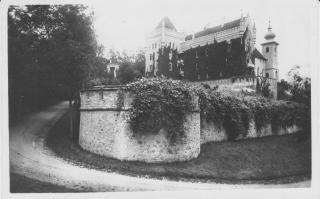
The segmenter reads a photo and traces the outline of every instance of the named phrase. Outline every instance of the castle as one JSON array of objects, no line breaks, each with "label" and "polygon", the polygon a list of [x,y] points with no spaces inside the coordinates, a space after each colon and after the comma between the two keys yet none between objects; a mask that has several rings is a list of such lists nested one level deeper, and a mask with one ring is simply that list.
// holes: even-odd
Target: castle
[{"label": "castle", "polygon": [[235,20],[212,27],[205,27],[203,30],[193,34],[187,35],[178,31],[168,17],[164,17],[152,32],[148,35],[146,53],[145,52],[146,62],[145,70],[147,76],[164,76],[177,79],[185,79],[191,81],[206,81],[241,76],[250,76],[263,77],[277,81],[278,79],[277,52],[278,43],[274,40],[276,35],[273,32],[269,21],[268,31],[265,36],[265,41],[261,45],[262,47],[261,52],[255,47],[256,37],[256,28],[248,14]]}]

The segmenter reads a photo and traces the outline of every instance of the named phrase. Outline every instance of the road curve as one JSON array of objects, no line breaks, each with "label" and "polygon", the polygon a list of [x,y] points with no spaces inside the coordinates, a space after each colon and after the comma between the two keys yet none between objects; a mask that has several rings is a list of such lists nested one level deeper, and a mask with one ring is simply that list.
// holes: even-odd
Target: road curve
[{"label": "road curve", "polygon": [[159,190],[182,190],[195,189],[200,190],[232,188],[254,188],[309,187],[310,181],[287,184],[275,185],[265,185],[257,184],[237,185],[210,183],[203,183],[183,182],[143,178],[121,175],[121,174],[105,172],[81,167],[72,164],[56,156],[54,153],[44,146],[44,141],[50,129],[68,110],[68,102],[62,102],[49,107],[45,110],[31,115],[15,126],[10,127],[10,171],[33,179],[58,185],[73,189],[82,190],[88,190],[96,192],[100,192],[113,190],[118,191],[136,191]]}]

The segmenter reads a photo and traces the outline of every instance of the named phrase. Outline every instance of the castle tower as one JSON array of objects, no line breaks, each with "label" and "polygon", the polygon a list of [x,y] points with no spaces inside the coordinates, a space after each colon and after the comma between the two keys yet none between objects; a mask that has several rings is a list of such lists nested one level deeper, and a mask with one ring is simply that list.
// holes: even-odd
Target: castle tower
[{"label": "castle tower", "polygon": [[266,77],[278,80],[278,60],[277,62],[278,57],[277,55],[278,51],[277,49],[279,44],[273,39],[277,36],[272,32],[271,24],[269,19],[269,24],[268,31],[264,37],[266,41],[260,45],[262,45],[262,52],[263,56],[267,59],[264,71],[263,73],[265,77]]},{"label": "castle tower", "polygon": [[177,31],[175,27],[169,18],[167,17],[168,16],[164,17],[152,32],[148,35],[147,40],[147,44],[145,56],[146,60],[146,63],[145,68],[146,74],[156,75],[157,71],[158,71],[157,62],[159,49],[164,46],[170,46],[171,48],[180,50],[180,43],[184,41],[184,34]]}]

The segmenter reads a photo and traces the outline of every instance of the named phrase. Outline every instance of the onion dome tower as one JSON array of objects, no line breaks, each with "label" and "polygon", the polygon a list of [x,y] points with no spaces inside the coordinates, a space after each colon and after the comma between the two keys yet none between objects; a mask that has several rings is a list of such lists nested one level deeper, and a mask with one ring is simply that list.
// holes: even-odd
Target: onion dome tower
[{"label": "onion dome tower", "polygon": [[278,64],[277,57],[278,59],[277,52],[278,54],[278,49],[277,49],[279,44],[275,40],[276,35],[272,30],[270,19],[269,18],[269,23],[268,30],[264,37],[265,38],[265,42],[261,44],[262,46],[262,52],[263,56],[267,59],[265,69],[263,73],[264,73],[265,77],[274,79],[278,80]]}]

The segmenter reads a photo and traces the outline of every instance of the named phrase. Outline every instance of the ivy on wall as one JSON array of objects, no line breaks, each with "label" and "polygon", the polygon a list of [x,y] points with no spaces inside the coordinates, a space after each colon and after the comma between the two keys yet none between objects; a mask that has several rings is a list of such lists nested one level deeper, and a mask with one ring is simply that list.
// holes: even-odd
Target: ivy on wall
[{"label": "ivy on wall", "polygon": [[176,141],[177,138],[184,135],[184,129],[183,125],[187,113],[193,110],[192,96],[195,91],[182,81],[159,78],[146,79],[144,78],[136,82],[127,85],[126,89],[134,94],[134,99],[132,103],[132,107],[129,114],[131,127],[134,133],[139,134],[154,133],[158,133],[161,129],[166,131],[168,136],[171,141]]},{"label": "ivy on wall", "polygon": [[[129,115],[131,128],[135,134],[156,134],[161,130],[165,130],[169,139],[173,142],[178,138],[184,135],[184,125],[186,114],[191,112],[194,107],[193,96],[199,96],[201,118],[205,118],[207,121],[211,121],[225,129],[228,136],[228,140],[234,140],[240,136],[245,137],[248,132],[250,121],[254,121],[257,131],[271,123],[273,134],[281,128],[289,127],[295,124],[310,132],[311,126],[310,108],[303,104],[293,102],[272,100],[266,98],[255,96],[237,96],[221,93],[216,90],[209,87],[197,86],[191,86],[184,81],[159,78],[144,79],[140,80],[127,85],[124,89],[132,93],[134,97]],[[122,91],[118,93],[119,102],[119,106],[123,105],[123,95]]]},{"label": "ivy on wall", "polygon": [[246,136],[249,126],[250,119],[254,119],[257,131],[271,122],[272,131],[275,132],[280,128],[284,128],[289,127],[295,124],[301,127],[307,131],[310,131],[311,127],[311,123],[310,112],[307,106],[303,104],[285,101],[274,101],[262,97],[252,96],[246,96],[242,97],[229,95],[220,93],[211,89],[204,89],[199,92],[200,96],[200,104],[201,114],[205,117],[207,121],[212,121],[219,125],[225,129],[229,140],[233,140],[240,136]]},{"label": "ivy on wall", "polygon": [[174,79],[179,79],[180,77],[180,70],[177,63],[178,58],[178,54],[177,49],[174,49],[169,46],[165,46],[165,47],[160,48],[158,52],[158,57],[157,61],[158,65],[158,69],[157,76],[162,76]]},{"label": "ivy on wall", "polygon": [[243,76],[251,74],[247,67],[252,50],[251,41],[252,38],[248,29],[247,28],[242,37],[231,39],[228,43],[227,41],[217,42],[216,40],[211,44],[188,49],[179,55],[176,49],[173,49],[168,46],[163,47],[159,49],[157,62],[158,64],[158,71],[157,76],[163,76],[174,79],[180,79],[180,70],[177,61],[180,56],[184,63],[182,67],[185,76],[182,78],[190,81],[211,80],[223,78],[227,78],[237,76]]}]

